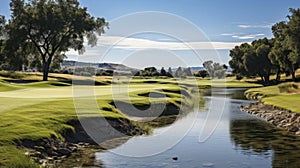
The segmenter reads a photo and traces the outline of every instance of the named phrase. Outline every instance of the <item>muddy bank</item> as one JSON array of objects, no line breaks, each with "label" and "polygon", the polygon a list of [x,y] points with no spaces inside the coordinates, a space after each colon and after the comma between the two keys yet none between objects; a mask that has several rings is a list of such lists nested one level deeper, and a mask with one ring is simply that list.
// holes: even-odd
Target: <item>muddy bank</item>
[{"label": "muddy bank", "polygon": [[[75,167],[90,166],[97,167],[101,167],[101,163],[95,163],[93,161],[95,158],[95,150],[99,151],[108,149],[99,145],[101,143],[111,139],[144,134],[148,132],[133,124],[129,120],[125,119],[107,119],[99,117],[94,117],[92,118],[85,118],[78,120],[71,121],[67,124],[71,125],[75,130],[67,130],[61,134],[63,138],[52,137],[38,140],[35,141],[31,140],[21,140],[16,142],[17,146],[25,151],[25,155],[29,156],[35,162],[43,167],[66,167],[70,166]],[[101,136],[101,140],[99,137],[95,137],[91,138],[91,135],[88,134],[80,122],[91,123],[90,125],[97,125],[97,130]],[[105,124],[99,124],[99,122],[104,120],[108,122],[102,122]],[[71,162],[67,162],[74,157],[75,159]],[[111,130],[114,129],[116,133]],[[69,165],[70,163],[75,165]],[[89,164],[94,163],[93,165]]]},{"label": "muddy bank", "polygon": [[258,103],[251,103],[250,105],[246,106],[241,106],[241,110],[249,113],[250,114],[255,115],[264,119],[268,122],[291,133],[296,135],[300,135],[300,114],[298,113],[293,112],[280,108],[270,105],[266,105],[260,102],[256,102]]}]

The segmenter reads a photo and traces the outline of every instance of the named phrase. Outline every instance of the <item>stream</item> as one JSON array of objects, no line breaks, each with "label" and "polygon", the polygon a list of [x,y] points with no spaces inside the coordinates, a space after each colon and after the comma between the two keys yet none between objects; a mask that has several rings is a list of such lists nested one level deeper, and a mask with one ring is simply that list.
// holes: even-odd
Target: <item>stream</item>
[{"label": "stream", "polygon": [[[155,129],[151,135],[145,135],[133,137],[125,140],[114,148],[107,151],[97,152],[95,163],[101,164],[103,167],[112,168],[135,167],[151,167],[155,168],[164,167],[192,167],[199,168],[203,167],[226,168],[248,168],[289,167],[299,167],[300,163],[300,138],[286,133],[261,119],[241,111],[239,106],[251,103],[242,96],[245,89],[215,89],[212,94],[204,96],[206,100],[206,104],[204,109],[196,110],[177,120],[170,125]],[[178,137],[172,129],[184,134],[173,144]],[[211,134],[203,132],[203,128],[213,128]],[[205,138],[199,141],[200,135],[209,135]],[[181,132],[180,128],[190,128],[185,132]],[[216,115],[207,116],[211,113]]]}]

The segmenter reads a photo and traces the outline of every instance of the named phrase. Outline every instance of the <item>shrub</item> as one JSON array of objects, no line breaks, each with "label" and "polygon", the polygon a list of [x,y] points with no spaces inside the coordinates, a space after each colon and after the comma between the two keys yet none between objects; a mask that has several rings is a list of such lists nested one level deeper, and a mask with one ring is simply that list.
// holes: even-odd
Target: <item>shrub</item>
[{"label": "shrub", "polygon": [[289,93],[296,92],[294,91],[298,89],[298,85],[293,83],[288,83],[290,84],[285,84],[278,86],[280,93],[286,92]]}]

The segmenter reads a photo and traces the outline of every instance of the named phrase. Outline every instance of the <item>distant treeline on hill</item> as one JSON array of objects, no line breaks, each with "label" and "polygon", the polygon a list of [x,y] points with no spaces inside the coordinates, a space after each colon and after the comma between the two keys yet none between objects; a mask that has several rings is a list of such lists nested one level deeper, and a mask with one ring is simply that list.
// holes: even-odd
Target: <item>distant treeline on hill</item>
[{"label": "distant treeline on hill", "polygon": [[[147,67],[142,70],[134,68],[129,67],[122,64],[110,63],[95,63],[79,62],[71,60],[64,60],[59,65],[54,64],[50,69],[50,73],[72,74],[82,76],[111,76],[115,75],[128,76],[155,77],[160,76],[166,77],[170,77],[183,78],[193,76],[205,78],[205,77],[218,78],[223,78],[230,73],[226,65],[222,65],[218,63],[214,63],[213,61],[207,61],[203,63],[203,67],[189,67],[185,68],[181,67],[173,68],[169,67],[167,71],[163,66],[159,71],[156,67]],[[23,66],[22,71],[29,72],[42,72],[41,67],[35,66],[37,67]],[[0,70],[10,70],[10,67],[5,65],[0,66]]]},{"label": "distant treeline on hill", "polygon": [[[207,61],[203,63],[203,67],[196,67],[190,68],[192,67],[182,68],[183,67],[173,68],[169,67],[166,71],[163,66],[159,71],[156,67],[147,67],[142,70],[131,68],[121,64],[101,63],[85,63],[68,61],[64,61],[59,72],[57,73],[74,74],[84,76],[94,76],[92,75],[101,76],[106,76],[121,75],[130,76],[153,77],[161,76],[170,77],[183,78],[193,76],[205,78],[205,77],[218,78],[223,78],[228,74],[227,69],[229,68],[225,65],[222,65],[218,63],[214,63],[213,61]],[[199,70],[191,70],[193,69],[201,69]]]}]

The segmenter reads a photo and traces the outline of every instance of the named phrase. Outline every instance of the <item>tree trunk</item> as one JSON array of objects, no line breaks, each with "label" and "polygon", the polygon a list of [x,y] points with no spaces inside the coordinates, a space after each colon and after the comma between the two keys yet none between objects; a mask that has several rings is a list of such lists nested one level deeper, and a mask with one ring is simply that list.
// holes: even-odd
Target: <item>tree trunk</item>
[{"label": "tree trunk", "polygon": [[264,83],[266,84],[264,85],[269,85],[270,83],[270,75],[265,75],[264,77],[265,81]]},{"label": "tree trunk", "polygon": [[295,72],[294,70],[292,73],[292,80],[295,82],[296,81]]},{"label": "tree trunk", "polygon": [[281,77],[280,74],[281,76],[280,66],[277,71],[276,80],[278,82],[280,82]]},{"label": "tree trunk", "polygon": [[47,63],[43,63],[43,81],[48,81],[49,66],[49,62],[45,62]]},{"label": "tree trunk", "polygon": [[265,82],[265,80],[264,78],[261,74],[260,76],[263,83]]},{"label": "tree trunk", "polygon": [[292,73],[291,71],[292,75],[292,79],[295,83],[296,79],[295,74],[295,69],[293,64],[292,66]]}]

